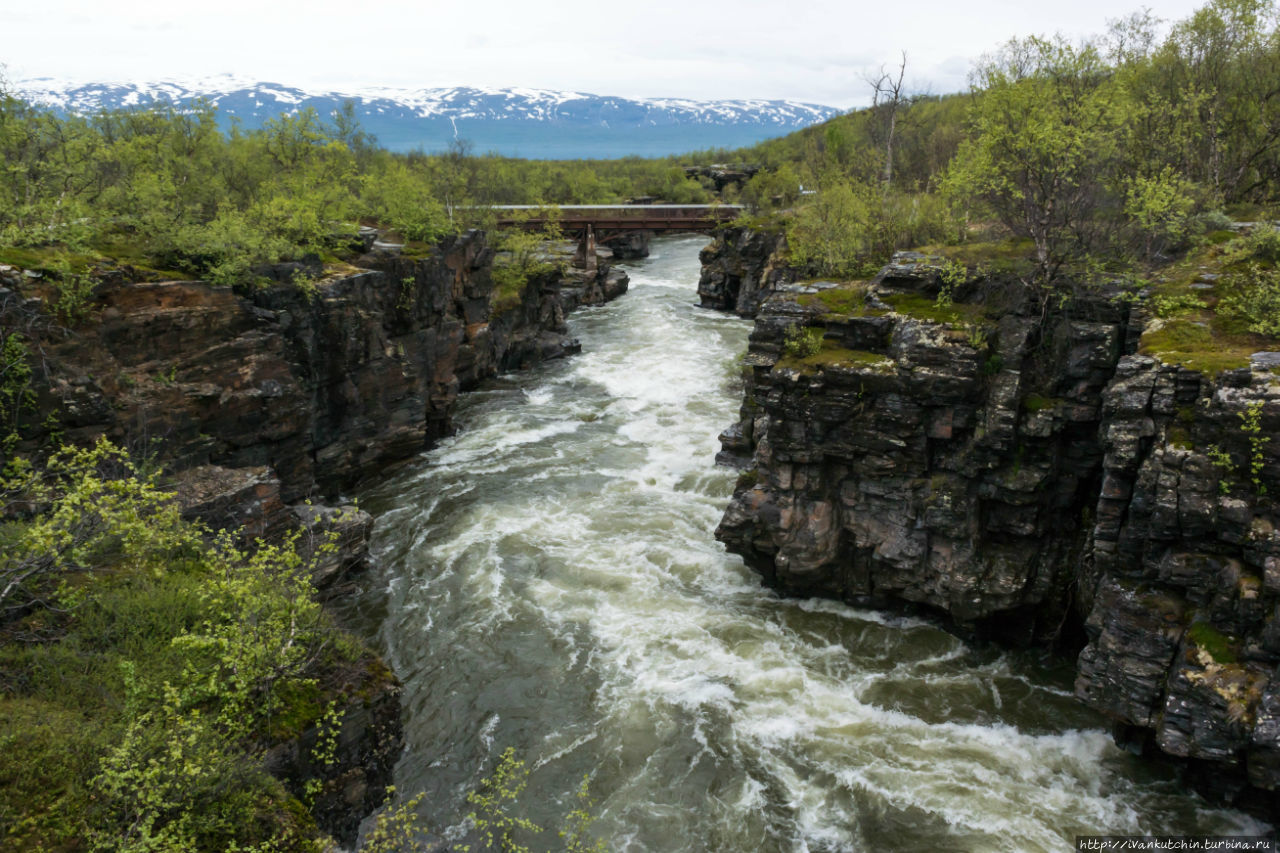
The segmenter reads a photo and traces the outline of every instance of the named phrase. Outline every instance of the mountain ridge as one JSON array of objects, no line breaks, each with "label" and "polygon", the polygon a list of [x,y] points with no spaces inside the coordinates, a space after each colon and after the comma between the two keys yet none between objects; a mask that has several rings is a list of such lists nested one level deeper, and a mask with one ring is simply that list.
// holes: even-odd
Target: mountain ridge
[{"label": "mountain ridge", "polygon": [[418,89],[385,87],[305,88],[225,76],[192,81],[114,82],[79,83],[46,77],[17,81],[13,88],[20,97],[63,113],[90,114],[99,110],[166,104],[183,105],[203,97],[216,107],[224,124],[235,120],[252,129],[272,118],[313,108],[324,117],[351,101],[363,126],[389,148],[439,150],[453,138],[470,137],[478,148],[517,156],[667,154],[697,148],[741,146],[820,122],[842,112],[833,107],[790,100],[743,99],[633,98],[524,87],[435,87]]}]

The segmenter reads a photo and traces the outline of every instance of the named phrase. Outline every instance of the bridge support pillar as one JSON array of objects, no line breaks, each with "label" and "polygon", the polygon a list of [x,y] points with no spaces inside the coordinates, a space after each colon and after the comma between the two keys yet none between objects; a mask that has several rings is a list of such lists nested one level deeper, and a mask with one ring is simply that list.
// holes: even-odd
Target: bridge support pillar
[{"label": "bridge support pillar", "polygon": [[593,226],[588,224],[582,232],[574,258],[573,265],[584,270],[589,273],[595,273],[597,269],[596,238]]}]

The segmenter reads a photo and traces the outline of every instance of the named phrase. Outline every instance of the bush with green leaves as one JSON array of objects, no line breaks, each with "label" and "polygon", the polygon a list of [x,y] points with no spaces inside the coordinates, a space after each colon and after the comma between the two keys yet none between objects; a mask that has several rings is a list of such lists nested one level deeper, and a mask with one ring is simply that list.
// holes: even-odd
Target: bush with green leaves
[{"label": "bush with green leaves", "polygon": [[1230,276],[1216,310],[1221,315],[1241,323],[1249,332],[1280,338],[1280,269],[1267,269],[1254,263],[1246,272]]},{"label": "bush with green leaves", "polygon": [[[178,506],[153,474],[142,473],[123,451],[103,441],[90,448],[63,448],[41,463],[12,460],[3,479],[5,513],[0,535],[0,729],[0,779],[0,840],[23,849],[58,848],[73,841],[93,849],[145,853],[196,850],[310,850],[317,832],[304,807],[263,769],[264,750],[325,718],[321,675],[333,667],[352,666],[365,653],[320,609],[310,580],[314,561],[335,547],[330,537],[303,560],[297,537],[245,551],[228,534],[214,535],[182,519]],[[49,742],[65,745],[50,753]]]},{"label": "bush with green leaves", "polygon": [[791,358],[800,359],[806,358],[816,354],[821,350],[824,333],[823,328],[813,327],[805,327],[798,324],[790,326],[785,332],[783,348],[784,355]]}]

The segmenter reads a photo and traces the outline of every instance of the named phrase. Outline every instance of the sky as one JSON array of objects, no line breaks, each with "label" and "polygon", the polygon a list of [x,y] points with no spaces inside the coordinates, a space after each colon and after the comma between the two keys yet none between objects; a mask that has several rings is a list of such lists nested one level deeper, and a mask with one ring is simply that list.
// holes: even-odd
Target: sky
[{"label": "sky", "polygon": [[350,0],[162,0],[0,0],[0,64],[11,83],[42,76],[81,82],[191,80],[228,73],[242,80],[342,91],[371,87],[521,86],[631,97],[747,98],[790,99],[847,108],[867,104],[871,90],[864,77],[897,64],[906,51],[908,87],[914,92],[945,93],[964,89],[974,60],[1014,36],[1060,33],[1072,39],[1104,31],[1108,20],[1145,6],[1169,21],[1185,17],[1204,0],[1135,0],[1133,8],[1105,0],[1042,2],[1019,0],[919,0],[909,3],[821,0],[610,0],[512,0],[384,1],[364,5]]}]

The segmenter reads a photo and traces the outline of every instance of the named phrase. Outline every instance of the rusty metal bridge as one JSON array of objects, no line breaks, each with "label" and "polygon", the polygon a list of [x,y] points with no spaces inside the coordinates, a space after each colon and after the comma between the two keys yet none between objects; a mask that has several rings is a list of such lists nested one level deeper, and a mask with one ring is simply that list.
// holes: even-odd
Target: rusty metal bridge
[{"label": "rusty metal bridge", "polygon": [[550,225],[558,226],[565,234],[577,236],[578,242],[575,265],[594,270],[596,243],[637,231],[664,232],[710,232],[740,216],[745,206],[724,204],[704,205],[651,204],[647,205],[564,205],[560,206],[508,205],[491,207],[497,216],[498,227],[540,229]]}]

